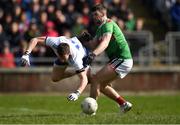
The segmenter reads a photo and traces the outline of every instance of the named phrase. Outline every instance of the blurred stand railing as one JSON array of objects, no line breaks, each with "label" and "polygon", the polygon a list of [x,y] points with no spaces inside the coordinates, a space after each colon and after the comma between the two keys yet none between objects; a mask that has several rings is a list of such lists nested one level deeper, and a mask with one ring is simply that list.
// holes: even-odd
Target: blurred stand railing
[{"label": "blurred stand railing", "polygon": [[160,41],[155,44],[154,49],[154,59],[160,63],[160,64],[164,64],[168,66],[177,65],[179,65],[180,63],[180,48],[179,50],[180,46],[180,32],[168,32],[165,37],[165,40],[164,41]]},{"label": "blurred stand railing", "polygon": [[180,64],[180,32],[168,32],[166,36],[165,40],[168,46],[166,58],[167,57],[169,57],[165,59],[167,59],[167,63],[170,65],[175,64]]},{"label": "blurred stand railing", "polygon": [[137,32],[125,32],[125,36],[129,44],[133,57],[134,63],[139,65],[141,66],[148,65],[152,65],[153,63],[153,48],[154,44],[153,35],[150,31],[139,31]]}]

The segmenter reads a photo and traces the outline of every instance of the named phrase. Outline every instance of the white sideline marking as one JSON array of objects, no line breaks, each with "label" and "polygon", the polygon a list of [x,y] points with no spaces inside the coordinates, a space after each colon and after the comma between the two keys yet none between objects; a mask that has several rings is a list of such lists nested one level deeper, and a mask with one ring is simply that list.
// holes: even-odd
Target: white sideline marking
[{"label": "white sideline marking", "polygon": [[[32,109],[24,107],[20,107],[22,108],[9,108],[8,107],[8,110],[13,111],[19,111],[30,112],[28,111],[33,112],[52,112],[50,110],[38,109]],[[4,107],[0,107],[0,110],[7,110],[7,109],[7,108]]]}]

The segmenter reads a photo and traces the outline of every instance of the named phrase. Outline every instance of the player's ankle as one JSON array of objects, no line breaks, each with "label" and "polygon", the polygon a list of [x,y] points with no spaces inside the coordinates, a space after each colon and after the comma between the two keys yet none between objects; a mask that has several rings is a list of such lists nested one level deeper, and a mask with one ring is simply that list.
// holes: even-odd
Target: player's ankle
[{"label": "player's ankle", "polygon": [[124,98],[120,96],[116,98],[116,101],[119,105],[123,105],[126,101],[127,100],[123,99]]}]

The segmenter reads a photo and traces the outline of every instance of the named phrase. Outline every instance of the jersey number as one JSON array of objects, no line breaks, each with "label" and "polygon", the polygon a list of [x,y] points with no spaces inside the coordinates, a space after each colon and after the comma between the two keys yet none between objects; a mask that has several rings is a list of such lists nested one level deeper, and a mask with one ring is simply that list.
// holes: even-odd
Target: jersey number
[{"label": "jersey number", "polygon": [[75,41],[71,40],[71,41],[75,46],[79,51],[80,46],[75,42]]}]

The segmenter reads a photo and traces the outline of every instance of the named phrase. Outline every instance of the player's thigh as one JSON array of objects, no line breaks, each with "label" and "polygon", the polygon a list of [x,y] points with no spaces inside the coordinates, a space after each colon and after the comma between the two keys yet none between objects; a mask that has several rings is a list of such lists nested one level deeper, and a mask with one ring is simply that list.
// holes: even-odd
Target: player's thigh
[{"label": "player's thigh", "polygon": [[107,84],[112,81],[116,79],[118,75],[117,74],[113,68],[112,69],[110,65],[105,65],[107,66],[104,66],[101,70],[96,73],[93,80],[97,81],[102,84]]},{"label": "player's thigh", "polygon": [[58,66],[54,65],[53,67],[52,76],[51,77],[53,82],[56,82],[62,79],[63,79],[65,70],[66,70],[67,66]]},{"label": "player's thigh", "polygon": [[88,84],[91,84],[92,83],[92,79],[94,74],[92,74],[92,72],[91,68],[86,69],[88,70],[87,73],[88,80]]}]

